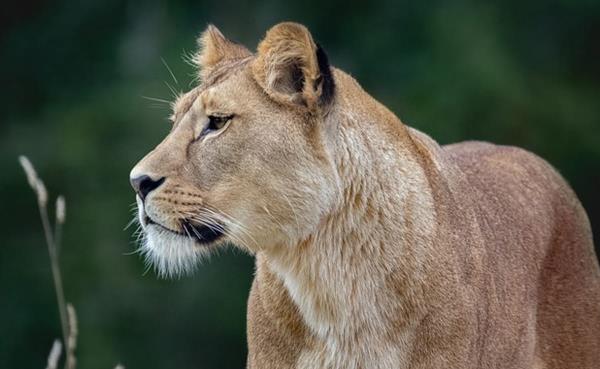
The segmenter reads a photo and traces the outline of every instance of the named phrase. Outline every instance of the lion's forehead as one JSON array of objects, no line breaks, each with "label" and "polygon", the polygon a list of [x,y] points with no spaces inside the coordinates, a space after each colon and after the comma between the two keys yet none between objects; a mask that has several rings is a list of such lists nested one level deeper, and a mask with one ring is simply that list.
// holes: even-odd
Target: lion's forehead
[{"label": "lion's forehead", "polygon": [[233,98],[232,90],[222,91],[222,86],[224,86],[230,77],[237,76],[243,71],[246,64],[246,60],[242,60],[241,62],[225,65],[213,72],[209,78],[198,86],[187,92],[181,94],[177,97],[172,105],[172,115],[171,120],[176,121],[182,118],[186,113],[192,109],[211,110],[219,111],[220,110],[232,110],[231,106]]}]

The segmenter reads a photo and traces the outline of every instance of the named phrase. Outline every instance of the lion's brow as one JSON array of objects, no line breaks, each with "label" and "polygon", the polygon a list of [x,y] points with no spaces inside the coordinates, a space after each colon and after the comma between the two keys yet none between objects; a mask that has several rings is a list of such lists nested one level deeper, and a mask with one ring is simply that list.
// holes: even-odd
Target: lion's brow
[{"label": "lion's brow", "polygon": [[254,56],[250,56],[245,58],[232,61],[220,62],[215,68],[202,82],[202,83],[189,92],[179,96],[173,104],[173,112],[171,118],[172,121],[176,121],[177,117],[186,115],[192,107],[195,100],[205,91],[209,88],[225,80],[239,70],[251,60]]},{"label": "lion's brow", "polygon": [[212,68],[213,69],[209,75],[203,80],[200,86],[203,90],[207,88],[211,87],[223,81],[236,72],[242,69],[248,62],[254,58],[253,56],[249,56],[241,59],[229,60],[222,61]]}]

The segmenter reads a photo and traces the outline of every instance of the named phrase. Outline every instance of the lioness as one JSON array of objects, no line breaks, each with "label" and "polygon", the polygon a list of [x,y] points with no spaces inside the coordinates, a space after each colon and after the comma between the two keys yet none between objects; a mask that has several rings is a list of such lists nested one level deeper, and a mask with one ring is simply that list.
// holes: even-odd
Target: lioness
[{"label": "lioness", "polygon": [[255,54],[227,39],[212,25],[199,38],[201,49],[195,58],[202,83],[176,100],[172,117],[171,133],[131,171],[131,182],[138,195],[139,218],[145,234],[143,250],[160,274],[169,276],[190,271],[205,254],[226,243],[232,243],[256,255],[256,273],[248,303],[248,369],[319,368],[600,368],[600,270],[594,251],[590,226],[585,212],[572,190],[556,171],[542,159],[522,149],[479,142],[467,142],[442,147],[425,134],[403,125],[397,117],[363,90],[351,76],[329,65],[326,54],[303,25],[282,22],[269,30]]}]

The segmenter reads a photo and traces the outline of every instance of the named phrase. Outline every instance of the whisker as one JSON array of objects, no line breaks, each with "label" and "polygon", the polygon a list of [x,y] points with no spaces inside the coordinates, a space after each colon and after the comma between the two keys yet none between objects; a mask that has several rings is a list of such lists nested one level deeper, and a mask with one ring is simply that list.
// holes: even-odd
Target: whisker
[{"label": "whisker", "polygon": [[[210,209],[227,217],[231,220],[235,222],[237,225],[246,230],[248,230],[243,224],[232,216],[225,212],[226,211],[219,210],[215,208],[210,206],[211,205],[206,205],[206,209]],[[257,225],[258,228],[262,230],[263,228]]]},{"label": "whisker", "polygon": [[179,95],[174,89],[168,82],[164,81],[165,84],[171,92],[173,96],[174,99],[177,99],[178,94]]},{"label": "whisker", "polygon": [[185,49],[182,49],[182,60],[187,64],[195,68],[197,65],[195,61],[194,60],[194,53],[186,51]]},{"label": "whisker", "polygon": [[164,58],[161,57],[161,60],[164,65],[177,85],[178,85],[178,81],[173,72],[167,63]]},{"label": "whisker", "polygon": [[152,267],[152,264],[150,262],[146,262],[146,266],[144,272],[143,271],[142,276],[146,276]]},{"label": "whisker", "polygon": [[134,218],[130,220],[124,228],[123,231],[127,230],[128,228],[138,220],[137,217],[134,217]]},{"label": "whisker", "polygon": [[188,230],[187,227],[183,227],[184,231],[186,234],[189,240],[193,240],[191,235]]},{"label": "whisker", "polygon": [[219,221],[225,223],[232,225],[231,224],[235,225],[243,229],[243,228],[240,224],[236,224],[233,220],[231,217],[231,219],[227,219],[224,215],[217,212],[213,210],[208,207],[205,208],[200,210],[203,212],[208,215],[213,217]]},{"label": "whisker", "polygon": [[197,222],[209,228],[214,231],[216,230],[223,233],[227,233],[231,238],[238,239],[225,229],[220,223],[228,223],[222,219],[219,219],[219,217],[215,217],[216,214],[211,214],[202,210],[198,213],[194,213],[188,212],[185,213],[190,217],[189,219]]},{"label": "whisker", "polygon": [[158,102],[164,103],[169,105],[170,107],[171,103],[171,102],[164,99],[157,98],[141,95],[142,98],[153,101]]},{"label": "whisker", "polygon": [[[219,222],[227,224],[231,226],[236,226],[242,233],[244,235],[251,239],[258,248],[258,242],[251,236],[249,232],[244,229],[240,224],[237,224],[223,216],[223,215],[216,212],[207,207],[199,210],[197,214],[190,214],[193,218],[202,223],[210,228],[213,225],[209,224],[204,224],[206,223],[204,219],[196,219],[198,215],[202,215],[209,219],[213,218]],[[230,232],[226,232],[235,242],[249,249],[248,244],[241,239]],[[221,231],[225,233],[225,228]],[[219,225],[220,229],[224,227]]]},{"label": "whisker", "polygon": [[[191,235],[188,230],[188,227],[182,226],[182,228],[187,235],[188,239],[191,241],[193,241],[193,239]],[[180,211],[176,210],[177,213],[179,217],[183,217],[184,214]]]},{"label": "whisker", "polygon": [[170,106],[166,106],[163,104],[150,104],[149,107],[153,109],[165,110],[169,111],[171,110]]},{"label": "whisker", "polygon": [[136,249],[136,250],[129,252],[122,253],[123,256],[130,256],[135,254],[139,254],[143,252],[139,249]]},{"label": "whisker", "polygon": [[207,205],[206,206],[203,210],[207,212],[211,215],[214,216],[222,221],[231,225],[232,224],[244,231],[247,231],[247,228],[246,228],[238,221],[234,218],[223,211],[218,210]]}]

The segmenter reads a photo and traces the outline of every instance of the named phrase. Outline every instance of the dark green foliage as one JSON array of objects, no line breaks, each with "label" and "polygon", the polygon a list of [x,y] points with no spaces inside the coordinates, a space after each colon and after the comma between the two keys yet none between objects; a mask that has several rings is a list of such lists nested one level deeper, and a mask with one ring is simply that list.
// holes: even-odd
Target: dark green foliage
[{"label": "dark green foliage", "polygon": [[[68,209],[61,260],[67,298],[78,310],[80,330],[78,354],[80,369],[109,368],[121,360],[128,368],[243,368],[245,361],[245,303],[252,276],[252,259],[238,252],[226,251],[201,268],[195,276],[176,281],[158,281],[152,271],[144,275],[144,265],[137,255],[132,255],[131,230],[123,231],[134,196],[127,179],[130,168],[169,131],[168,106],[141,97],[172,99],[167,83],[177,90],[188,90],[194,71],[180,57],[195,50],[195,38],[208,22],[215,23],[228,36],[253,48],[269,26],[286,19],[305,23],[326,51],[330,62],[355,76],[367,90],[398,114],[404,122],[428,133],[441,143],[478,139],[525,147],[551,161],[571,183],[588,211],[593,227],[600,231],[600,46],[600,2],[590,0],[473,2],[467,1],[401,2],[297,1],[293,2],[177,1],[122,2],[113,0],[76,2],[64,0],[53,2],[16,2],[4,5],[0,22],[0,51],[2,116],[0,130],[0,302],[0,368],[43,368],[53,339],[61,335],[47,255],[34,199],[15,158],[22,153],[30,156],[54,197],[59,191],[66,196]],[[160,58],[168,62],[179,82],[175,84]]]}]

